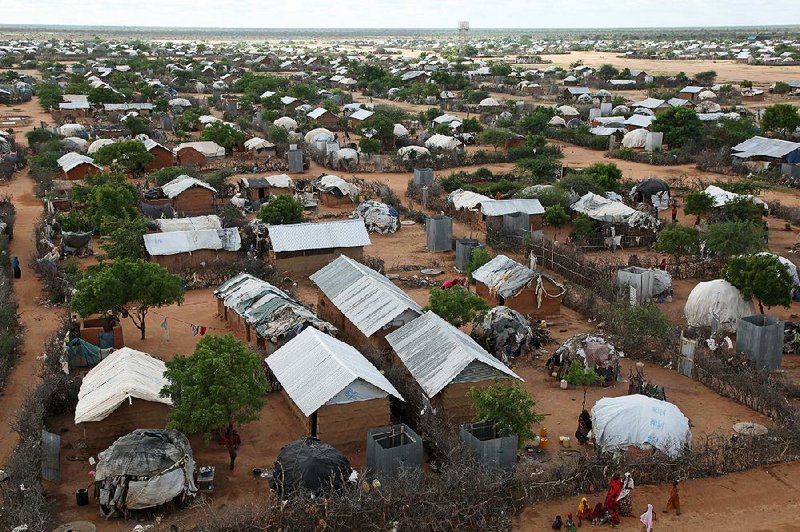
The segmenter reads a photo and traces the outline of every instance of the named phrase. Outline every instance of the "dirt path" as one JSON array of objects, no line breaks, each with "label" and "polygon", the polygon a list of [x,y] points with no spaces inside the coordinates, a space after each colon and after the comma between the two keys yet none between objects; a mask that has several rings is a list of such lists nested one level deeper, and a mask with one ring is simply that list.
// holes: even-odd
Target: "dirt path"
[{"label": "dirt path", "polygon": [[[21,322],[25,328],[22,354],[10,376],[2,395],[2,407],[0,411],[0,464],[5,464],[17,441],[17,434],[11,430],[17,412],[22,403],[39,382],[40,361],[36,358],[42,354],[44,344],[60,323],[61,310],[41,306],[41,285],[28,264],[37,251],[33,231],[36,221],[43,210],[42,203],[34,194],[34,182],[27,172],[16,173],[9,183],[0,185],[0,193],[13,196],[16,211],[15,236],[10,245],[10,254],[19,258],[23,270],[21,279],[15,281],[13,286]],[[46,120],[47,116],[39,110],[38,100],[14,107],[32,118],[31,123],[38,124],[40,119]],[[17,129],[17,142],[24,142],[24,132],[31,129],[33,125]]]},{"label": "dirt path", "polygon": [[[651,503],[658,512],[655,528],[658,532],[694,530],[721,531],[745,530],[750,531],[800,531],[795,510],[800,502],[800,463],[792,463],[755,469],[722,477],[685,481],[680,484],[682,515],[666,514],[662,512],[668,498],[669,486],[643,486],[635,488],[633,503],[634,517],[625,518],[617,529],[621,531],[642,531],[642,526],[638,518],[646,509],[646,504]],[[554,501],[526,509],[516,522],[515,529],[521,532],[546,531],[556,515],[575,514],[581,495],[570,498]],[[603,498],[604,494],[586,495],[591,506]],[[596,529],[585,523],[583,528]],[[611,530],[608,526],[596,530]]]}]

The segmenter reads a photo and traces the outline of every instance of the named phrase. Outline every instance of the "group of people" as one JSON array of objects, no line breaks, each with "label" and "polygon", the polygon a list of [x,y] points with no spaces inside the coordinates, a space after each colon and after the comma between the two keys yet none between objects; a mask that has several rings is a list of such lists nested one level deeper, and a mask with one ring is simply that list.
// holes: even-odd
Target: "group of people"
[{"label": "group of people", "polygon": [[[620,522],[621,517],[631,517],[633,513],[633,491],[635,487],[635,483],[631,474],[626,472],[622,478],[619,474],[614,474],[609,483],[609,489],[603,502],[599,502],[592,508],[585,496],[580,501],[574,519],[571,512],[565,522],[559,514],[552,523],[552,530],[564,530],[572,532],[582,525],[584,521],[589,522],[593,525],[610,525],[615,528]],[[677,516],[681,514],[677,480],[672,485],[666,507],[665,512],[675,511]],[[645,532],[652,532],[656,516],[652,503],[648,504],[646,512],[640,516],[640,520],[644,526]]]}]

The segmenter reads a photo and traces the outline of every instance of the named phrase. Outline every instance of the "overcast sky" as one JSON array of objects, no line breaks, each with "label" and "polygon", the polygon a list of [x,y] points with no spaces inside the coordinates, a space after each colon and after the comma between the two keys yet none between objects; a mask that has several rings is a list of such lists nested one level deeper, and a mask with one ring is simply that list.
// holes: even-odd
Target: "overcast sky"
[{"label": "overcast sky", "polygon": [[473,28],[563,28],[711,26],[736,26],[800,24],[800,0],[340,0],[97,0],[93,1],[59,0],[0,0],[0,24],[46,24],[136,26],[282,28],[453,28],[459,20],[469,20]]}]

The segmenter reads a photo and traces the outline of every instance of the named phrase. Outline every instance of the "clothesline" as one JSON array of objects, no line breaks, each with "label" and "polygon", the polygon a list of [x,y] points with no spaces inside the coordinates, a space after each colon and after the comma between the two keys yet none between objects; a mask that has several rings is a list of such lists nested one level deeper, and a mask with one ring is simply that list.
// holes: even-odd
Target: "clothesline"
[{"label": "clothesline", "polygon": [[[166,318],[171,321],[175,321],[186,325],[193,326],[198,325],[195,323],[193,323],[173,317],[151,310],[150,312],[154,314],[163,318]],[[208,330],[231,331],[226,327],[218,327],[203,325]]]}]

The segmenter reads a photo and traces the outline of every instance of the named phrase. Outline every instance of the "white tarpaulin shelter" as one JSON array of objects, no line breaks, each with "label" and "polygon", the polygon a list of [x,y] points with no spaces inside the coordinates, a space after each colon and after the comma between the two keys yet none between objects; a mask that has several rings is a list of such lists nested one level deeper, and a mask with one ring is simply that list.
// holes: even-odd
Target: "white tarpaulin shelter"
[{"label": "white tarpaulin shelter", "polygon": [[80,387],[74,420],[76,424],[104,420],[126,400],[135,399],[172,405],[171,399],[160,396],[160,391],[169,382],[164,378],[165,366],[164,362],[147,354],[124,346],[110,354],[85,375]]},{"label": "white tarpaulin shelter", "polygon": [[719,279],[710,281],[698,283],[690,293],[687,299],[684,309],[684,315],[689,326],[713,326],[717,320],[722,330],[734,330],[739,319],[756,313],[752,301],[744,299],[740,291],[726,280]]},{"label": "white tarpaulin shelter", "polygon": [[563,116],[572,117],[579,116],[580,114],[578,110],[571,106],[563,105],[556,108],[557,113]]},{"label": "white tarpaulin shelter", "polygon": [[222,223],[218,215],[204,215],[192,217],[167,219],[165,218],[155,220],[155,223],[162,233],[177,231],[196,231],[214,229],[222,229]]},{"label": "white tarpaulin shelter", "polygon": [[399,149],[397,153],[398,157],[404,160],[408,160],[414,157],[421,157],[430,155],[430,152],[427,148],[419,146],[406,146]]},{"label": "white tarpaulin shelter", "polygon": [[400,220],[399,213],[392,207],[384,203],[376,201],[366,201],[358,205],[354,211],[353,216],[363,219],[366,227],[368,231],[386,234],[396,232],[400,227]]},{"label": "white tarpaulin shelter", "polygon": [[742,197],[749,198],[754,204],[761,205],[766,209],[766,204],[760,199],[755,196],[749,195],[742,195],[727,191],[714,185],[710,185],[703,191],[714,199],[714,207],[721,207],[730,201]]},{"label": "white tarpaulin shelter", "polygon": [[800,286],[800,278],[798,275],[798,271],[797,267],[793,262],[786,258],[772,253],[766,252],[762,252],[757,255],[764,255],[771,256],[776,258],[785,266],[791,277],[794,286]]},{"label": "white tarpaulin shelter", "polygon": [[590,219],[608,223],[624,223],[632,227],[639,227],[656,228],[660,222],[650,214],[639,211],[630,207],[619,201],[615,201],[589,192],[570,206],[572,210],[586,214]]},{"label": "white tarpaulin shelter", "polygon": [[624,450],[631,446],[649,445],[674,459],[681,455],[685,447],[691,444],[691,433],[688,419],[674,404],[638,394],[619,397],[600,399],[592,409],[591,414],[594,433],[597,443],[603,451]]},{"label": "white tarpaulin shelter", "polygon": [[646,146],[646,142],[648,131],[640,128],[628,132],[623,136],[622,143],[625,148],[643,148]]},{"label": "white tarpaulin shelter", "polygon": [[163,256],[194,252],[200,250],[213,250],[238,251],[241,246],[241,239],[238,228],[233,228],[166,232],[145,234],[143,238],[147,252],[150,256]]},{"label": "white tarpaulin shelter", "polygon": [[275,144],[272,143],[262,138],[258,137],[253,137],[253,138],[246,140],[244,144],[245,149],[249,151],[252,150],[256,150],[271,149],[275,148]]},{"label": "white tarpaulin shelter", "polygon": [[192,148],[209,159],[220,159],[225,157],[225,148],[211,141],[196,141],[192,142],[180,143],[173,151],[176,153],[185,148]]},{"label": "white tarpaulin shelter", "polygon": [[448,203],[452,204],[456,210],[460,210],[464,209],[476,211],[479,205],[484,201],[492,200],[487,196],[466,190],[458,189],[448,194]]},{"label": "white tarpaulin shelter", "polygon": [[86,130],[82,124],[64,124],[58,128],[59,134],[65,137],[76,136]]},{"label": "white tarpaulin shelter", "polygon": [[102,138],[94,141],[90,144],[87,150],[87,154],[91,155],[97,152],[101,148],[108,145],[112,144],[116,142],[114,139],[108,139]]},{"label": "white tarpaulin shelter", "polygon": [[293,119],[289,117],[280,117],[273,122],[274,125],[281,127],[289,131],[293,131],[298,128],[298,123]]},{"label": "white tarpaulin shelter", "polygon": [[566,122],[563,117],[558,116],[554,116],[549,120],[548,125],[562,127],[566,127]]},{"label": "white tarpaulin shelter", "polygon": [[425,143],[425,147],[429,149],[454,150],[461,146],[463,144],[453,137],[439,134],[433,134]]},{"label": "white tarpaulin shelter", "polygon": [[319,190],[320,192],[333,194],[339,196],[349,196],[351,199],[357,197],[360,192],[359,188],[356,185],[349,183],[340,177],[333,175],[325,175],[312,182],[313,186]]},{"label": "white tarpaulin shelter", "polygon": [[334,134],[329,130],[325,128],[315,128],[310,131],[305,135],[304,139],[305,143],[310,145],[317,141],[328,142],[333,142],[335,139]]}]

